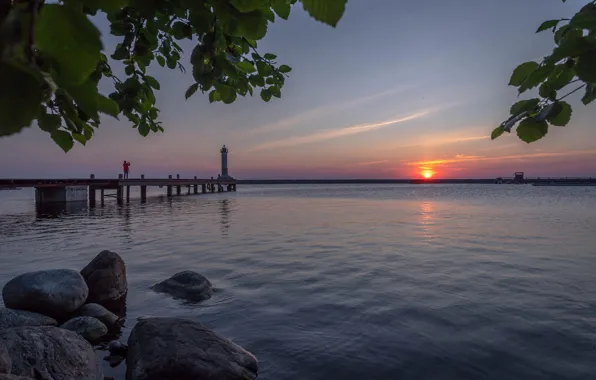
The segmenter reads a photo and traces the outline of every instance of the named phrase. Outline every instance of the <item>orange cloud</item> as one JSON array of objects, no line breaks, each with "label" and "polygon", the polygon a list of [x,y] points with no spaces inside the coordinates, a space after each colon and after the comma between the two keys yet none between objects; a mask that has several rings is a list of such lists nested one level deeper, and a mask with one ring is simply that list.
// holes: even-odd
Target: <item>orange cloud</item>
[{"label": "orange cloud", "polygon": [[527,159],[541,158],[560,157],[582,155],[596,155],[596,150],[576,150],[578,151],[560,152],[552,152],[534,153],[517,155],[501,156],[487,157],[489,156],[474,156],[458,155],[451,159],[444,159],[428,161],[410,162],[405,164],[409,166],[432,166],[475,161],[500,161],[504,160]]}]

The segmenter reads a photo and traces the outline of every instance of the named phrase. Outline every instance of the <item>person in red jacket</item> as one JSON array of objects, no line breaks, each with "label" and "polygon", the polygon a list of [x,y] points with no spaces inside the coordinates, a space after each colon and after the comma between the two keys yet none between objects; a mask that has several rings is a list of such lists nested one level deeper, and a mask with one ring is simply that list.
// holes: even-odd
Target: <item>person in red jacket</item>
[{"label": "person in red jacket", "polygon": [[125,160],[123,163],[123,166],[124,178],[128,178],[129,174],[129,168],[131,164]]}]

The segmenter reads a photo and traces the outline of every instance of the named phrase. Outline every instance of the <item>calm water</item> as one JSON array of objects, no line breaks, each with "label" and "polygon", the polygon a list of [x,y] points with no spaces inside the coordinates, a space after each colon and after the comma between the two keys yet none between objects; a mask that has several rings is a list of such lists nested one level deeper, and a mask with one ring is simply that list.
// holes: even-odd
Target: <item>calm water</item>
[{"label": "calm water", "polygon": [[[543,188],[511,185],[339,186],[239,186],[239,192],[173,198],[155,197],[143,206],[136,200],[120,208],[110,199],[103,208],[75,210],[63,215],[36,215],[32,191],[0,192],[0,284],[25,271],[61,267],[80,269],[103,248],[120,252],[127,264],[129,287],[125,339],[138,316],[177,316],[197,320],[252,351],[260,360],[260,380],[500,379],[595,379],[596,371],[596,188]],[[196,270],[209,278],[218,289],[211,300],[199,305],[188,305],[148,290],[151,285],[183,269]],[[123,366],[105,371],[123,380]]]}]

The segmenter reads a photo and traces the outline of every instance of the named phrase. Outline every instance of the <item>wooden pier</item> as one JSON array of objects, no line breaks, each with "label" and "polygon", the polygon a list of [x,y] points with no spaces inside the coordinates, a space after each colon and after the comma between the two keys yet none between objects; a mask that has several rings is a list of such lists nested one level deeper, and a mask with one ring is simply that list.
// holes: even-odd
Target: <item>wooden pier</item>
[{"label": "wooden pier", "polygon": [[201,179],[196,177],[185,180],[178,175],[174,178],[171,174],[167,179],[155,178],[145,178],[144,174],[139,179],[123,178],[122,174],[116,179],[97,179],[93,174],[87,179],[0,179],[0,188],[36,188],[36,203],[40,204],[62,202],[79,202],[88,201],[92,207],[96,204],[98,192],[102,205],[106,197],[114,197],[119,204],[130,201],[130,188],[134,186],[140,187],[140,197],[142,203],[147,201],[147,187],[165,187],[168,198],[174,195],[182,195],[184,189],[187,194],[200,194],[230,191],[236,191],[237,181],[231,178],[220,179]]}]

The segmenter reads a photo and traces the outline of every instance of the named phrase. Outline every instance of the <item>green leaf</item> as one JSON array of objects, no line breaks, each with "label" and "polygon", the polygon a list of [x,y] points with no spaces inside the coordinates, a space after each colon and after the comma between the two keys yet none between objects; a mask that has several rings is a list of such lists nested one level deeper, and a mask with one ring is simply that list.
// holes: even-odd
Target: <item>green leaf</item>
[{"label": "green leaf", "polygon": [[285,20],[287,20],[289,17],[291,9],[291,5],[289,0],[272,0],[272,7],[276,14],[281,18]]},{"label": "green leaf", "polygon": [[236,64],[237,67],[244,72],[249,74],[255,72],[256,70],[252,62],[244,60]]},{"label": "green leaf", "polygon": [[542,82],[551,74],[554,68],[554,65],[550,64],[540,66],[537,70],[536,68],[523,82],[520,86],[518,90],[520,94],[539,85]]},{"label": "green leaf", "polygon": [[0,61],[0,81],[2,88],[0,92],[0,137],[7,136],[20,132],[24,127],[29,127],[34,119],[36,118],[41,107],[40,105],[44,97],[41,84],[33,75],[12,65]]},{"label": "green leaf", "polygon": [[65,152],[67,152],[73,147],[74,143],[73,139],[70,133],[67,132],[62,130],[55,130],[51,135],[52,138],[61,149]]},{"label": "green leaf", "polygon": [[262,89],[260,95],[263,101],[268,102],[270,101],[272,96],[271,92],[267,89]]},{"label": "green leaf", "polygon": [[546,135],[548,131],[548,123],[545,121],[537,121],[532,118],[526,118],[521,122],[517,128],[517,134],[520,139],[525,142],[528,143],[534,142],[540,139]]},{"label": "green leaf", "polygon": [[268,60],[272,60],[278,57],[275,54],[267,53],[265,55],[264,53],[264,58]]},{"label": "green leaf", "polygon": [[548,122],[553,125],[558,126],[566,126],[569,122],[571,118],[572,112],[572,108],[567,102],[561,101],[556,103],[553,109],[547,118]]},{"label": "green leaf", "polygon": [[209,94],[209,99],[210,103],[216,102],[221,100],[221,97],[218,91],[216,90],[212,90]]},{"label": "green leaf", "polygon": [[166,63],[165,58],[162,56],[157,56],[156,59],[158,63],[161,67],[164,67]]},{"label": "green leaf", "polygon": [[144,78],[147,84],[148,84],[155,89],[158,90],[160,89],[160,83],[153,77],[149,76],[145,76]]},{"label": "green leaf", "polygon": [[83,83],[95,69],[100,59],[100,52],[102,48],[99,30],[88,19],[83,13],[72,8],[55,4],[43,4],[36,25],[36,47],[42,52],[54,58],[59,65],[59,76],[73,83]]},{"label": "green leaf", "polygon": [[596,51],[593,50],[580,55],[576,65],[576,71],[578,78],[588,83],[596,83]]},{"label": "green leaf", "polygon": [[262,61],[258,61],[257,64],[257,69],[259,74],[264,77],[268,76],[272,74],[273,70],[270,64],[267,63]]},{"label": "green leaf", "polygon": [[335,27],[343,15],[347,0],[302,0],[304,9],[315,19],[322,22]]},{"label": "green leaf", "polygon": [[260,40],[266,35],[267,31],[267,25],[268,21],[263,13],[259,11],[252,11],[254,12],[244,13],[235,21],[237,22],[235,31],[232,35],[239,37],[244,37],[253,40]]},{"label": "green leaf", "polygon": [[494,140],[499,137],[504,133],[504,126],[502,125],[493,130],[491,134],[491,140]]},{"label": "green leaf", "polygon": [[272,86],[267,89],[270,91],[271,95],[277,98],[280,98],[281,96],[281,92],[279,87],[275,86]]},{"label": "green leaf", "polygon": [[279,67],[279,71],[282,73],[288,73],[293,69],[289,66],[287,65],[282,65]]},{"label": "green leaf", "polygon": [[236,100],[237,96],[236,90],[232,87],[227,85],[222,85],[218,90],[219,93],[222,101],[226,104],[228,104],[232,103]]},{"label": "green leaf", "polygon": [[539,95],[544,98],[554,100],[556,99],[557,94],[556,90],[553,89],[552,82],[547,81],[542,84],[539,89]]},{"label": "green leaf", "polygon": [[589,84],[587,84],[585,94],[582,98],[582,102],[585,106],[589,104],[596,99],[596,87],[593,86]]},{"label": "green leaf", "polygon": [[517,87],[523,84],[523,83],[533,72],[539,68],[539,64],[535,62],[525,62],[518,66],[514,71],[510,79],[509,85],[515,86]]},{"label": "green leaf", "polygon": [[243,13],[246,13],[261,9],[265,9],[269,8],[270,4],[270,0],[231,0],[231,4],[239,11]]},{"label": "green leaf", "polygon": [[258,75],[254,74],[256,75],[252,75],[249,77],[249,81],[253,86],[257,86],[261,87],[265,86],[265,82],[264,78],[259,75]]},{"label": "green leaf", "polygon": [[189,87],[188,88],[185,93],[185,99],[189,99],[191,96],[195,94],[198,89],[199,86],[198,83],[194,83]]},{"label": "green leaf", "polygon": [[579,11],[581,12],[576,13],[569,23],[569,25],[575,28],[592,30],[596,29],[596,6],[593,4],[588,4]]},{"label": "green leaf", "polygon": [[62,119],[59,115],[43,113],[38,119],[38,127],[43,131],[51,133],[56,130],[60,128]]},{"label": "green leaf", "polygon": [[116,118],[120,112],[119,106],[117,102],[98,93],[97,100],[98,110],[99,112],[107,114]]},{"label": "green leaf", "polygon": [[537,33],[541,32],[548,29],[552,29],[554,33],[554,31],[555,31],[558,24],[559,24],[560,20],[549,20],[542,23],[536,32]]},{"label": "green leaf", "polygon": [[521,113],[525,111],[529,112],[535,109],[538,104],[539,104],[540,100],[541,99],[536,98],[532,99],[519,101],[512,106],[510,110],[511,115],[516,115]]},{"label": "green leaf", "polygon": [[66,85],[64,88],[86,115],[94,120],[98,120],[98,93],[97,84],[90,80],[88,80],[80,85]]},{"label": "green leaf", "polygon": [[74,139],[75,140],[83,145],[85,145],[88,139],[82,134],[78,133],[72,133],[72,136]]},{"label": "green leaf", "polygon": [[145,137],[149,134],[150,130],[150,127],[147,122],[143,120],[144,121],[141,121],[138,127],[138,132],[144,137]]}]

